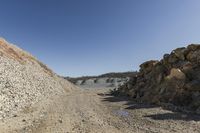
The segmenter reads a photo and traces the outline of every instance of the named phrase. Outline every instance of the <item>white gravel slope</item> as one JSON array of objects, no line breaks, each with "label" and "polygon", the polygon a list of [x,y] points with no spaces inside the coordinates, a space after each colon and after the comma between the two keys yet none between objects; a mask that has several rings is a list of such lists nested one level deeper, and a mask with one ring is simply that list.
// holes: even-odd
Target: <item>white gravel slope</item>
[{"label": "white gravel slope", "polygon": [[67,81],[60,78],[50,70],[44,65],[34,58],[34,57],[20,49],[14,46],[9,44],[4,40],[0,38],[0,119],[2,120],[7,118],[12,117],[17,115],[19,111],[31,106],[36,103],[53,96],[62,94],[67,92],[65,90],[69,90],[74,87]]}]

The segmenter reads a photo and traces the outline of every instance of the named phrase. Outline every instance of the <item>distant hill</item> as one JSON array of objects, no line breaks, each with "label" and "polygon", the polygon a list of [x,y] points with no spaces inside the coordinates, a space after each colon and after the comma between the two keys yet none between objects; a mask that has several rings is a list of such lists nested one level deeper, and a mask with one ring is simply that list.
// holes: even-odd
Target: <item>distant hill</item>
[{"label": "distant hill", "polygon": [[122,78],[133,77],[137,74],[136,70],[134,73],[134,71],[132,72],[113,72],[100,75],[96,76],[89,76],[75,77],[76,78],[70,77],[64,77],[64,78],[73,83],[75,83],[79,80],[86,80],[94,78]]},{"label": "distant hill", "polygon": [[102,88],[113,87],[111,88],[115,87],[115,88],[120,86],[127,82],[130,78],[134,77],[137,73],[138,72],[111,72],[113,73],[108,73],[97,76],[86,76],[74,78],[73,78],[68,77],[64,78],[71,82],[83,88]]}]

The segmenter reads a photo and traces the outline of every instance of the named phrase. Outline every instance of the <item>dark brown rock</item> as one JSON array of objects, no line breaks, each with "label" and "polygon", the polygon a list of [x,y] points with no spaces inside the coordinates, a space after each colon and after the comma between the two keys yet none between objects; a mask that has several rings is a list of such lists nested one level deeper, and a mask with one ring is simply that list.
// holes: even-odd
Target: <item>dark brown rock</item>
[{"label": "dark brown rock", "polygon": [[193,91],[200,91],[200,81],[199,80],[195,80],[193,81],[192,81],[186,84],[185,87],[187,89]]},{"label": "dark brown rock", "polygon": [[140,71],[146,73],[150,72],[154,66],[159,62],[155,60],[151,60],[151,61],[144,62],[144,63],[140,65],[140,69],[141,67]]},{"label": "dark brown rock", "polygon": [[200,49],[200,45],[198,44],[191,44],[189,45],[188,45],[187,49],[190,51],[194,51],[198,49]]},{"label": "dark brown rock", "polygon": [[173,52],[176,56],[177,57],[181,60],[185,60],[185,54],[187,50],[184,46],[183,48],[178,48],[173,51]]}]

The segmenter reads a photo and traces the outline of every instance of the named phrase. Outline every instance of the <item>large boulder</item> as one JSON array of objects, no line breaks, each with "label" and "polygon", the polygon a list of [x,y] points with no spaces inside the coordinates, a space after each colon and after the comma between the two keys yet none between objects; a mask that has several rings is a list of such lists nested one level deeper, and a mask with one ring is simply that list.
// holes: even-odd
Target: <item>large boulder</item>
[{"label": "large boulder", "polygon": [[158,61],[152,60],[150,61],[144,62],[144,63],[140,65],[141,71],[144,71],[144,73],[147,73],[151,71],[154,66],[158,63]]},{"label": "large boulder", "polygon": [[172,68],[170,72],[170,74],[165,78],[176,80],[185,80],[186,78],[185,74],[179,69],[177,68]]},{"label": "large boulder", "polygon": [[174,50],[173,51],[173,52],[177,58],[181,60],[185,60],[185,56],[187,53],[187,49],[183,47],[184,48],[178,48]]}]

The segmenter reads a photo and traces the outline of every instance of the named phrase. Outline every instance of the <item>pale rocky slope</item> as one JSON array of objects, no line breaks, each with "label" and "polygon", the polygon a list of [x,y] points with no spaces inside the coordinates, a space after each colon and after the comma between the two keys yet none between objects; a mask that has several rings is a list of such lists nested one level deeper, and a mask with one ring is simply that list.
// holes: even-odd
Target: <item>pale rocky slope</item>
[{"label": "pale rocky slope", "polygon": [[61,78],[54,73],[46,66],[40,62],[34,57],[28,53],[13,45],[8,43],[8,42],[1,38],[0,41],[0,129],[2,128],[1,124],[8,119],[12,119],[13,117],[17,117],[22,112],[45,100],[61,95],[68,93],[75,88],[71,83]]}]

